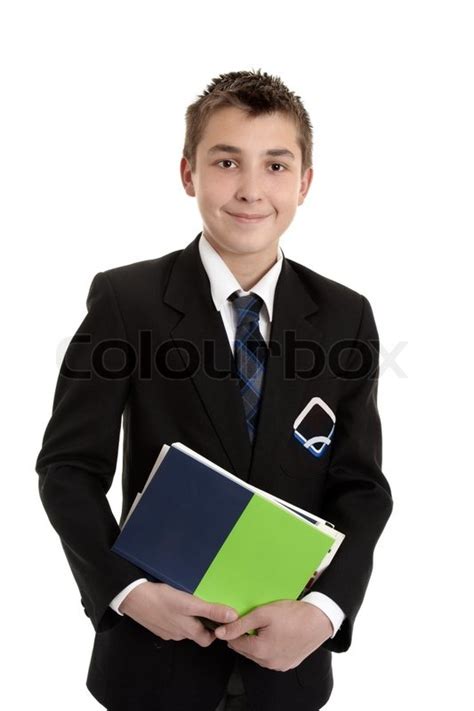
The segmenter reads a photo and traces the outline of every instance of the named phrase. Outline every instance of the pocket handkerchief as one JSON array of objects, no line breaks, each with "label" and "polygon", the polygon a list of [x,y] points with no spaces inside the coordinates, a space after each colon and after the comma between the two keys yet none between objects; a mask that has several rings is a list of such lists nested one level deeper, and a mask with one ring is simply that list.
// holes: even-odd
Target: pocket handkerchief
[{"label": "pocket handkerchief", "polygon": [[311,399],[296,418],[293,425],[295,438],[300,442],[309,453],[318,458],[322,456],[331,442],[331,438],[334,432],[336,419],[334,412],[332,410],[322,398],[316,396]]}]

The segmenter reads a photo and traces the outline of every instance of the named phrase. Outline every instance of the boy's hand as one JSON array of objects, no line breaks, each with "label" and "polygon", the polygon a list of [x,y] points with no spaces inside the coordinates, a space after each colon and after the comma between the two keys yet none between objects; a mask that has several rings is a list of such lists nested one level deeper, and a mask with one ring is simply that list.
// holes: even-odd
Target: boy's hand
[{"label": "boy's hand", "polygon": [[[312,604],[303,601],[283,600],[258,607],[235,621],[216,628],[214,633],[217,638],[228,641],[228,646],[232,649],[262,666],[277,671],[286,671],[297,666],[310,654],[318,648],[333,634],[332,624],[326,614]],[[257,635],[248,635],[244,633],[256,629]]]},{"label": "boy's hand", "polygon": [[133,588],[120,605],[120,611],[165,640],[176,640],[191,639],[204,648],[208,646],[216,639],[213,631],[207,630],[201,621],[195,618],[201,616],[222,624],[238,618],[238,612],[229,606],[207,602],[194,595],[176,589],[164,583],[145,582]]}]

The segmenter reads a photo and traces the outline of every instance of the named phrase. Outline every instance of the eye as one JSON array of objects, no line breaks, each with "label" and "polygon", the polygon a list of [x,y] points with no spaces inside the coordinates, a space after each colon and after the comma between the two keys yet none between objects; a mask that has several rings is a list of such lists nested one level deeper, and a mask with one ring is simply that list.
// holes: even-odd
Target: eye
[{"label": "eye", "polygon": [[229,159],[223,159],[219,161],[218,161],[217,165],[219,165],[223,163],[233,163],[235,162]]},{"label": "eye", "polygon": [[283,171],[280,170],[274,171],[271,172],[284,172],[285,169],[286,171],[286,167],[282,164],[278,163],[273,163],[271,164],[272,168],[275,166],[280,166],[278,167],[283,168]]}]

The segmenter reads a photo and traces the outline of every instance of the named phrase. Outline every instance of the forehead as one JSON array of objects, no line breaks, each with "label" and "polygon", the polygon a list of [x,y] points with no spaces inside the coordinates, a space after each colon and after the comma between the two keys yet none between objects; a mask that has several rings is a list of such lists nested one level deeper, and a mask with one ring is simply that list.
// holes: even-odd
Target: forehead
[{"label": "forehead", "polygon": [[301,153],[298,141],[298,131],[295,121],[290,117],[280,112],[275,112],[271,114],[264,114],[254,117],[249,117],[247,113],[235,107],[223,107],[212,113],[205,126],[198,148],[199,152],[206,152],[215,145],[224,144],[235,146],[243,152],[247,151],[280,148],[286,148],[292,151],[296,157]]}]

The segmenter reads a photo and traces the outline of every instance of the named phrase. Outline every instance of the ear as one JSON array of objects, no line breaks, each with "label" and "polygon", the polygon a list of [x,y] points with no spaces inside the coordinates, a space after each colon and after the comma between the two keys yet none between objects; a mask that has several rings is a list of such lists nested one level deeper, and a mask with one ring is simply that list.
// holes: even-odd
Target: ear
[{"label": "ear", "polygon": [[298,205],[302,204],[309,190],[313,177],[313,168],[309,166],[304,173],[301,179],[299,194],[298,199]]},{"label": "ear", "polygon": [[195,191],[193,182],[192,177],[192,173],[190,165],[187,159],[183,156],[180,163],[180,172],[181,178],[184,188],[186,192],[189,196],[195,196]]}]

